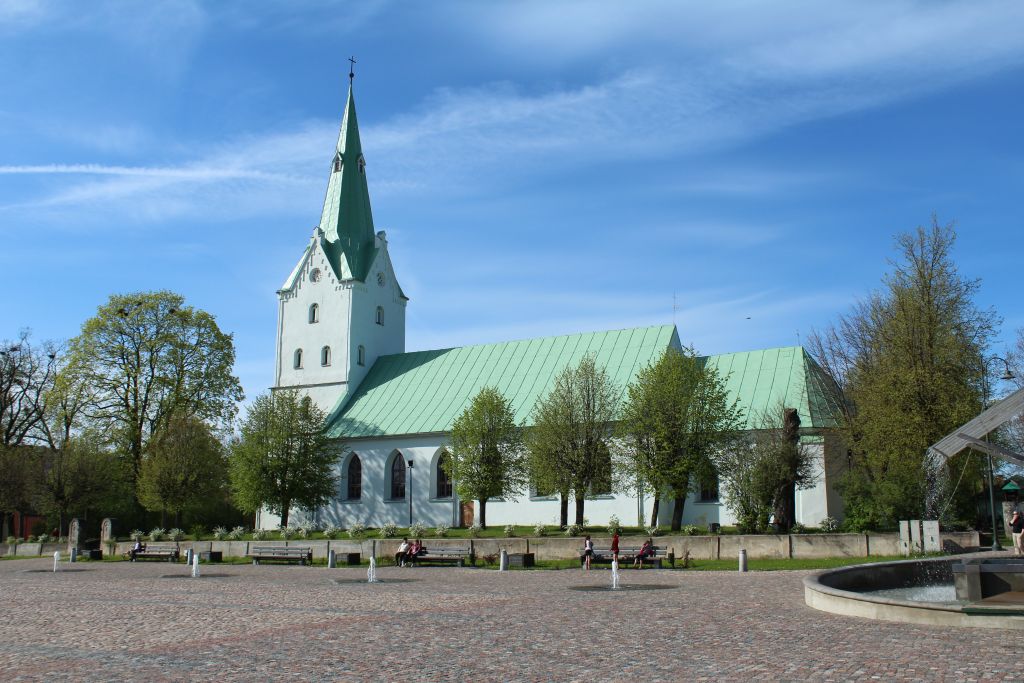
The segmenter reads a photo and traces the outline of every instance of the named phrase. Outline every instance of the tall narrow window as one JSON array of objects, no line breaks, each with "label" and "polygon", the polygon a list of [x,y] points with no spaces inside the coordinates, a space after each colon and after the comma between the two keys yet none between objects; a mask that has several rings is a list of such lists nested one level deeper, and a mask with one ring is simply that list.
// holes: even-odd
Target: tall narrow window
[{"label": "tall narrow window", "polygon": [[365,350],[364,346],[360,345],[357,350],[357,364],[361,366],[365,365]]},{"label": "tall narrow window", "polygon": [[314,303],[309,307],[308,316],[308,321],[310,324],[319,322],[319,308],[318,304]]},{"label": "tall narrow window", "polygon": [[391,469],[391,488],[390,486],[391,499],[404,499],[406,494],[406,463],[401,453],[396,453],[392,460]]},{"label": "tall narrow window", "polygon": [[336,172],[340,172],[342,169],[342,159],[340,154],[334,158],[333,171]]},{"label": "tall narrow window", "polygon": [[346,500],[361,500],[361,479],[362,475],[361,468],[361,461],[357,454],[353,454],[348,464],[347,473]]},{"label": "tall narrow window", "polygon": [[379,306],[376,309],[376,324],[380,325],[384,325],[384,311],[383,307]]},{"label": "tall narrow window", "polygon": [[303,353],[301,348],[295,350],[293,360],[293,367],[296,369],[302,369],[302,359]]},{"label": "tall narrow window", "polygon": [[436,498],[452,498],[452,481],[445,469],[450,461],[450,455],[446,452],[440,455],[437,461],[436,482]]},{"label": "tall narrow window", "polygon": [[321,366],[329,366],[331,363],[331,350],[329,346],[324,346],[321,350]]}]

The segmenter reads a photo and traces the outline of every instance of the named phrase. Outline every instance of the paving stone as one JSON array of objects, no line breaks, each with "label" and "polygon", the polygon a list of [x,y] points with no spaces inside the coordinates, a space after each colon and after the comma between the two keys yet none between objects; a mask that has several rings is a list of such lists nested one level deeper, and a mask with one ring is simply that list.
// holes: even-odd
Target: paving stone
[{"label": "paving stone", "polygon": [[365,577],[365,570],[277,566],[226,565],[210,569],[217,577],[173,580],[167,575],[188,573],[188,567],[161,563],[87,563],[80,572],[28,572],[46,565],[46,559],[0,562],[0,591],[5,618],[0,623],[0,681],[68,680],[242,680],[581,681],[633,679],[652,681],[782,680],[786,681],[1021,680],[1021,666],[1015,662],[1018,636],[990,630],[906,625],[839,616],[811,610],[803,602],[802,572],[738,572],[624,571],[623,583],[671,584],[673,591],[577,592],[570,587],[610,583],[608,570],[517,571],[504,573],[471,568],[379,568],[383,583],[373,585],[344,581]]}]

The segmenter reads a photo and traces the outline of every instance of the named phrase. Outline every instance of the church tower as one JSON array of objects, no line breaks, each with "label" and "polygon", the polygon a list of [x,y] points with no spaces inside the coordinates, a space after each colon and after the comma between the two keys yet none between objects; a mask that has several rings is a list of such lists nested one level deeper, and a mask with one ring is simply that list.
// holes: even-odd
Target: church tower
[{"label": "church tower", "polygon": [[279,305],[274,389],[295,388],[306,394],[328,414],[344,405],[346,398],[355,390],[379,356],[405,352],[405,308],[408,300],[399,286],[388,253],[386,233],[374,231],[366,174],[366,163],[361,148],[350,72],[350,83],[338,140],[330,160],[330,173],[321,217],[300,259],[278,293]]}]

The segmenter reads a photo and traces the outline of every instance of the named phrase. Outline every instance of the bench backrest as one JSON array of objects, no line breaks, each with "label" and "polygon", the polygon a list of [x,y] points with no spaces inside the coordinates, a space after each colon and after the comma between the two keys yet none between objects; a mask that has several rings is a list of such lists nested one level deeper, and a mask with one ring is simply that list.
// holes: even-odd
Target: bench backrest
[{"label": "bench backrest", "polygon": [[305,555],[311,552],[311,548],[305,547],[254,547],[251,552],[251,554],[280,554],[282,555],[301,554]]},{"label": "bench backrest", "polygon": [[470,555],[470,548],[430,547],[424,546],[424,553],[428,555],[437,555],[441,556],[448,555],[456,556],[463,555]]}]

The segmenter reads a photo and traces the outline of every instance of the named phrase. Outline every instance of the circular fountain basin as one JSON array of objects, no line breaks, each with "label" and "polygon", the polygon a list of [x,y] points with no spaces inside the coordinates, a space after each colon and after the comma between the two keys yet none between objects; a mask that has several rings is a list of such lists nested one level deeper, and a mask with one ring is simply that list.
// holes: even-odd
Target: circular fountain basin
[{"label": "circular fountain basin", "polygon": [[939,558],[932,560],[912,560],[851,566],[819,572],[804,578],[805,603],[812,608],[843,615],[906,623],[1024,630],[1024,605],[995,600],[971,602],[957,600],[954,585],[954,565],[962,563],[962,559]]},{"label": "circular fountain basin", "polygon": [[568,586],[569,590],[585,592],[626,592],[641,591],[664,590],[676,589],[680,586],[660,584],[621,584],[615,588],[610,585],[590,585]]}]

